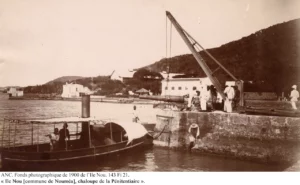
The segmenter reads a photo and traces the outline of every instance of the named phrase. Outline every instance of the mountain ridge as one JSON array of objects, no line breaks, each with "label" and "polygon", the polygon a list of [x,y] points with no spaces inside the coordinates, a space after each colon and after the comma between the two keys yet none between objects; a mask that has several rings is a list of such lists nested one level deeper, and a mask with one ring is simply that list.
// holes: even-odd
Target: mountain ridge
[{"label": "mountain ridge", "polygon": [[63,76],[59,77],[44,84],[52,84],[58,82],[64,83],[76,80],[85,78],[86,77],[78,76]]},{"label": "mountain ridge", "polygon": [[[268,89],[277,92],[289,90],[291,85],[300,83],[300,78],[299,74],[300,70],[300,18],[270,26],[237,40],[227,43],[215,48],[207,49],[210,53],[236,77],[239,79],[246,81],[264,82]],[[197,74],[198,77],[202,77],[206,76],[195,59],[192,54],[185,54],[169,58],[164,58],[142,68],[157,72],[167,71],[168,67],[171,73]],[[214,71],[218,66],[203,51],[199,51],[200,54],[212,71]],[[221,68],[214,74],[222,84],[231,79]]]}]

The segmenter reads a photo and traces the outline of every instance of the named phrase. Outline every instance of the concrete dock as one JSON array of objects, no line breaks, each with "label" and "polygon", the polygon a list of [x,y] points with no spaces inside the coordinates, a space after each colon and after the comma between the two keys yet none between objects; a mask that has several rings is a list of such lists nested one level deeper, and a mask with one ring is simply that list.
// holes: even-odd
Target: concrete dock
[{"label": "concrete dock", "polygon": [[188,150],[191,142],[191,137],[190,128],[192,124],[199,128],[199,136],[196,138],[194,147],[190,151],[202,153],[226,156],[246,160],[250,160],[271,163],[284,163],[288,164],[295,163],[300,159],[300,118],[296,117],[263,116],[257,115],[250,115],[234,113],[214,112],[188,112],[161,110],[157,116],[157,123],[154,130],[155,139],[154,144],[158,146],[176,149]]}]

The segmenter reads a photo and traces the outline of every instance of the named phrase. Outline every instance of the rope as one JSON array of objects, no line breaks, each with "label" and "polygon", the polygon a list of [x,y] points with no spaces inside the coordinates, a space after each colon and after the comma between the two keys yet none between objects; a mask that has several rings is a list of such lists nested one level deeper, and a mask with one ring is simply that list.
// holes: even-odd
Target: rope
[{"label": "rope", "polygon": [[168,20],[166,15],[166,58],[168,67],[167,72],[167,89],[165,92],[165,97],[167,94],[167,90],[169,91],[169,81],[170,65],[170,60],[168,60],[168,56],[169,58],[171,57],[172,41],[172,23],[170,23],[170,32],[169,47],[169,57],[168,54]]},{"label": "rope", "polygon": [[157,139],[164,131],[167,125],[165,125],[163,129],[158,135],[159,136],[153,136],[154,139]]}]

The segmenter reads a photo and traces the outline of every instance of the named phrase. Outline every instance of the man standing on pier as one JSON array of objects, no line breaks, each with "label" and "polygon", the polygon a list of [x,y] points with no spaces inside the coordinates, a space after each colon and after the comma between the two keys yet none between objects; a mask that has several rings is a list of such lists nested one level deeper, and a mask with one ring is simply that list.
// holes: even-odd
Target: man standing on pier
[{"label": "man standing on pier", "polygon": [[293,90],[291,91],[291,95],[290,95],[292,107],[294,110],[297,110],[296,103],[298,100],[299,96],[299,92],[297,91],[297,87],[298,86],[294,85],[292,87]]},{"label": "man standing on pier", "polygon": [[226,96],[226,98],[224,104],[224,111],[228,112],[229,113],[233,112],[232,111],[232,108],[233,100],[235,96],[235,91],[232,86],[232,84],[229,84],[229,86],[225,88],[224,92]]},{"label": "man standing on pier", "polygon": [[193,98],[196,94],[197,95],[196,91],[196,87],[193,87],[192,92],[191,90],[189,94],[188,97],[189,95],[188,100],[188,106],[187,104],[188,107],[189,112],[191,109]]}]

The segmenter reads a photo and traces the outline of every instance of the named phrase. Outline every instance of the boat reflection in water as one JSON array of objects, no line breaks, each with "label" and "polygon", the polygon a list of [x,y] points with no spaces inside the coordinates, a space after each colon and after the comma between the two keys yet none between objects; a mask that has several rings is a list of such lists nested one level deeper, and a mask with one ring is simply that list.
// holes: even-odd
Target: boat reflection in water
[{"label": "boat reflection in water", "polygon": [[[123,153],[142,150],[152,145],[152,138],[141,124],[130,122],[115,121],[91,118],[80,118],[73,117],[69,118],[59,118],[43,120],[4,120],[3,132],[9,135],[2,137],[2,168],[4,170],[60,170],[65,170],[64,166],[76,165],[83,163],[93,162],[100,159],[104,160],[112,157],[122,155]],[[51,148],[50,141],[46,141],[45,135],[50,133],[53,129],[66,123],[74,130],[75,126],[77,131],[71,131],[71,140],[64,140],[65,143],[58,142],[54,149]],[[27,132],[31,138],[31,144],[19,144],[20,141],[16,142],[21,128],[24,132],[25,128],[30,128],[31,132]],[[61,132],[67,135],[66,129],[61,129]],[[3,138],[8,138],[4,141]]]}]

